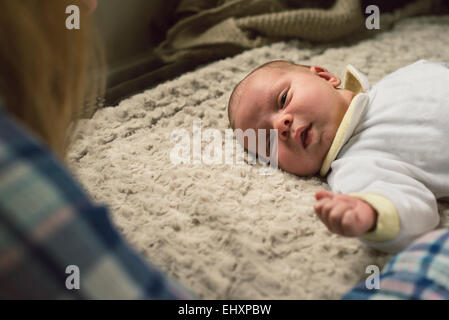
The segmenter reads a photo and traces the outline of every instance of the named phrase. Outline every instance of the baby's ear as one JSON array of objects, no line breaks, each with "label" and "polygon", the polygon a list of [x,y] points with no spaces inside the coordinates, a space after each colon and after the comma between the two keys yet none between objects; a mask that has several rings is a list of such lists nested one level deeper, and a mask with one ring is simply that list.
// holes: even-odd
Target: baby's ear
[{"label": "baby's ear", "polygon": [[326,69],[319,66],[312,66],[310,69],[313,73],[329,82],[332,86],[336,88],[337,87],[341,84],[341,82],[340,78],[326,70]]}]

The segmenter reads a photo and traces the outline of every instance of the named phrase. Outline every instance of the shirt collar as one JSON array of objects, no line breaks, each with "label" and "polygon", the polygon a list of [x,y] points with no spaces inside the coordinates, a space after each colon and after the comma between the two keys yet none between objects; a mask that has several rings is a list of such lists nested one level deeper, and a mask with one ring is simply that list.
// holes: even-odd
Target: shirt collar
[{"label": "shirt collar", "polygon": [[355,93],[355,95],[350,104],[340,124],[330,148],[324,160],[319,175],[324,176],[328,173],[332,163],[337,156],[343,145],[347,142],[354,131],[369,100],[368,96],[366,92],[371,88],[367,77],[360,72],[353,65],[348,65],[345,72],[343,88],[351,91]]}]

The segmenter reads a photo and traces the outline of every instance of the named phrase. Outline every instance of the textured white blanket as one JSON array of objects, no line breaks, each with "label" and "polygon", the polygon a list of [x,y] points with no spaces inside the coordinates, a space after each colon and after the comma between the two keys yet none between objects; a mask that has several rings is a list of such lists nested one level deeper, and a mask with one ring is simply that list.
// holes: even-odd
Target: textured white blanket
[{"label": "textured white blanket", "polygon": [[[449,61],[449,16],[412,18],[398,23],[393,29],[356,43],[341,42],[323,46],[314,46],[297,41],[283,42],[245,52],[234,57],[215,62],[121,102],[119,106],[100,109],[91,120],[84,120],[68,155],[69,166],[96,201],[109,205],[113,220],[122,234],[143,256],[178,280],[201,298],[218,299],[337,299],[360,280],[365,279],[367,266],[373,264],[381,267],[389,257],[367,248],[355,239],[343,238],[330,233],[318,220],[313,212],[314,192],[327,185],[318,178],[304,179],[279,171],[270,176],[259,175],[259,165],[253,166],[246,164],[240,166],[195,164],[174,165],[170,161],[170,152],[175,144],[169,140],[172,130],[183,128],[191,133],[193,120],[202,120],[202,129],[213,128],[223,130],[228,127],[226,105],[232,88],[242,77],[259,64],[276,59],[289,59],[299,63],[321,65],[342,77],[346,65],[350,63],[366,74],[372,83],[398,68],[420,59]],[[440,205],[443,225],[448,226],[448,206]],[[203,148],[210,143],[205,140]]]}]

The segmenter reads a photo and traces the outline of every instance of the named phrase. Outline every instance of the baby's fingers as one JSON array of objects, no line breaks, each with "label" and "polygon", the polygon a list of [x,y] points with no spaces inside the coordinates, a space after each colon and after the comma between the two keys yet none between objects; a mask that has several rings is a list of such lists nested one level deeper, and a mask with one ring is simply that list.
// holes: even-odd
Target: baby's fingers
[{"label": "baby's fingers", "polygon": [[321,211],[322,206],[327,202],[331,200],[326,198],[318,201],[314,204],[314,208],[315,212]]},{"label": "baby's fingers", "polygon": [[320,190],[315,193],[315,198],[316,200],[320,200],[324,198],[327,198],[332,199],[333,197],[333,193],[323,189],[324,190]]},{"label": "baby's fingers", "polygon": [[330,203],[332,202],[329,198],[325,198],[316,202],[315,206],[314,204],[314,209],[316,213],[320,216],[321,216],[324,214],[328,213],[331,208],[332,204]]},{"label": "baby's fingers", "polygon": [[329,214],[336,204],[334,200],[324,199],[317,202],[317,208],[316,212],[321,221],[329,228]]},{"label": "baby's fingers", "polygon": [[349,237],[355,237],[359,236],[364,232],[360,232],[359,227],[358,229],[357,213],[353,210],[348,210],[342,219],[341,225],[342,229],[342,235]]},{"label": "baby's fingers", "polygon": [[324,223],[323,216],[324,212],[323,209],[323,205],[330,200],[324,201],[326,200],[320,200],[322,201],[317,201],[317,202],[314,206],[314,210],[319,219]]},{"label": "baby's fingers", "polygon": [[326,225],[327,225],[330,231],[341,235],[344,235],[344,231],[342,225],[342,221],[345,214],[348,209],[346,204],[344,203],[337,203],[331,210],[329,214],[328,213],[327,221]]}]

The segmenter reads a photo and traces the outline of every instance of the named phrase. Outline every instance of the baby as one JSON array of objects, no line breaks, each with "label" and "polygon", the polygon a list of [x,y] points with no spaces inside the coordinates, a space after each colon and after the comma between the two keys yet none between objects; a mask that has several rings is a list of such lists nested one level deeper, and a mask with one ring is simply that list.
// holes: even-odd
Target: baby
[{"label": "baby", "polygon": [[318,66],[305,66],[286,61],[273,61],[258,67],[242,80],[235,88],[230,98],[228,108],[229,121],[233,129],[275,129],[278,133],[278,164],[281,169],[300,176],[318,175],[326,176],[333,193],[323,190],[316,192],[315,212],[330,231],[343,236],[358,237],[367,244],[382,251],[395,252],[402,249],[419,236],[435,228],[439,222],[437,199],[449,196],[449,69],[442,63],[420,60],[393,73],[384,78],[371,88],[366,77],[351,65],[347,66],[343,88],[339,88],[341,81],[337,76]]}]

